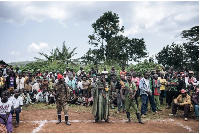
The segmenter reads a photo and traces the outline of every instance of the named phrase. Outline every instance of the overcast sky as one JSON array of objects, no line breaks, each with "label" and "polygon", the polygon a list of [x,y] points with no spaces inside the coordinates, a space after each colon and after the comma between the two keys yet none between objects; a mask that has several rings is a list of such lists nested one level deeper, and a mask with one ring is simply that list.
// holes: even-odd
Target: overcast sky
[{"label": "overcast sky", "polygon": [[88,43],[88,35],[92,34],[93,30],[91,25],[105,12],[110,11],[117,13],[120,18],[120,25],[124,25],[125,29],[124,35],[130,38],[144,38],[145,43],[150,56],[158,53],[164,46],[172,44],[172,42],[179,43],[185,42],[180,35],[181,31],[192,28],[191,27],[199,25],[199,2],[197,1],[189,2],[191,1],[166,1],[168,2],[160,1],[149,1],[140,2],[138,1],[129,1],[125,2],[119,1],[107,1],[101,2],[95,1],[90,1],[72,2],[68,1],[56,2],[49,1],[41,2],[19,2],[9,1],[10,2],[0,1],[0,48],[1,59],[7,62],[25,61],[26,60],[30,61],[34,60],[34,57],[40,57],[37,52],[43,52],[48,54],[53,48],[57,47],[61,48],[64,40],[67,47],[73,48],[77,47],[76,51],[77,55],[72,58],[78,58],[84,55],[91,46]]}]

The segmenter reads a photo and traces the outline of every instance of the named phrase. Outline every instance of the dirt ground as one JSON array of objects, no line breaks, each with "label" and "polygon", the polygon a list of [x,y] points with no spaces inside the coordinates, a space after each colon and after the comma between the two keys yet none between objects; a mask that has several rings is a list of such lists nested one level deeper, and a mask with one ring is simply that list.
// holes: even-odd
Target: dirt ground
[{"label": "dirt ground", "polygon": [[20,125],[18,128],[14,128],[13,131],[15,133],[199,133],[199,122],[193,119],[189,119],[189,121],[184,121],[182,117],[170,117],[163,119],[155,119],[143,118],[144,124],[139,124],[136,119],[132,119],[131,123],[125,123],[126,114],[120,113],[123,119],[119,119],[114,116],[110,116],[110,123],[106,123],[103,121],[97,123],[93,123],[94,119],[92,114],[84,111],[84,110],[77,111],[75,108],[71,108],[69,112],[69,121],[71,122],[71,126],[67,126],[64,122],[64,115],[62,112],[62,123],[58,124],[55,123],[57,119],[56,109],[49,109],[21,111],[20,116]]}]

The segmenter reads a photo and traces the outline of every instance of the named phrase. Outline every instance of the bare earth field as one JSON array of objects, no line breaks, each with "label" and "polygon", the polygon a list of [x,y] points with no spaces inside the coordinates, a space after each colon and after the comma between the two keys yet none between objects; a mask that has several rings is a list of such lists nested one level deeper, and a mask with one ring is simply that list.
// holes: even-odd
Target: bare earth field
[{"label": "bare earth field", "polygon": [[[103,121],[97,123],[93,123],[94,119],[91,113],[91,107],[79,106],[70,106],[69,115],[69,120],[72,126],[67,126],[64,122],[64,115],[62,112],[62,123],[56,124],[57,119],[57,115],[56,111],[55,106],[51,106],[45,107],[43,103],[39,104],[35,104],[24,108],[20,114],[20,126],[17,128],[14,127],[13,130],[14,133],[199,133],[199,122],[194,120],[194,115],[192,112],[188,121],[184,121],[182,116],[184,111],[179,111],[176,117],[167,116],[170,112],[170,110],[165,110],[165,109],[158,114],[153,114],[152,112],[148,112],[148,115],[143,120],[146,124],[139,124],[136,119],[136,117],[134,113],[131,114],[132,119],[130,123],[126,123],[126,114],[124,113],[117,114],[115,109],[110,110],[110,123],[106,123]],[[15,126],[15,123],[12,124]]]}]

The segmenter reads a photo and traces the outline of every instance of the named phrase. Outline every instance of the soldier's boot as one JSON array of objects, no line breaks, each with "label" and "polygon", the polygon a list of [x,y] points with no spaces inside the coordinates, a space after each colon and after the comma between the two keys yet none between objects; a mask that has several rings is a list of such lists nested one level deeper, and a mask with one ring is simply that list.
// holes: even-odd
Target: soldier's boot
[{"label": "soldier's boot", "polygon": [[109,118],[108,116],[106,120],[105,118],[105,122],[110,123]]},{"label": "soldier's boot", "polygon": [[94,116],[95,122],[92,123],[97,123],[99,119],[98,116]]},{"label": "soldier's boot", "polygon": [[61,123],[61,115],[58,115],[58,121],[55,123],[57,124]]},{"label": "soldier's boot", "polygon": [[144,124],[144,122],[142,122],[141,118],[140,113],[136,113],[137,118],[139,122],[139,123]]},{"label": "soldier's boot", "polygon": [[127,123],[131,121],[130,118],[130,112],[126,112],[128,121],[127,122]]},{"label": "soldier's boot", "polygon": [[65,122],[67,125],[71,125],[68,120],[68,116],[65,116]]}]

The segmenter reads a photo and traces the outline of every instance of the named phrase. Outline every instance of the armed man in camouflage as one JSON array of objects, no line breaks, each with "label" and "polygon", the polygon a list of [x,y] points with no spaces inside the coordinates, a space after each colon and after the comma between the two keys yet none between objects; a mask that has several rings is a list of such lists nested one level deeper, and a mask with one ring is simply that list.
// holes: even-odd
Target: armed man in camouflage
[{"label": "armed man in camouflage", "polygon": [[92,113],[95,117],[95,121],[94,123],[104,119],[105,121],[105,122],[109,123],[109,89],[105,81],[105,77],[104,74],[101,74],[100,80],[96,83],[95,83],[94,87],[93,102],[93,106]]},{"label": "armed man in camouflage", "polygon": [[65,84],[65,82],[64,77],[60,74],[58,74],[57,79],[58,79],[58,83],[56,84],[54,88],[54,92],[56,99],[56,106],[58,117],[58,122],[56,124],[62,123],[61,122],[61,113],[62,109],[63,109],[65,116],[65,122],[67,125],[71,125],[68,120],[68,106],[67,102],[69,99],[69,92],[68,88]]},{"label": "armed man in camouflage", "polygon": [[[125,85],[125,99],[122,95],[122,100],[125,100],[125,105],[128,121],[128,122],[132,121],[130,119],[130,108],[133,107],[133,108],[136,113],[137,118],[139,122],[139,123],[144,124],[141,120],[141,117],[138,109],[137,106],[136,102],[135,97],[137,91],[136,84],[133,82],[131,82],[131,74],[129,73],[127,73],[127,78],[128,82]],[[123,91],[121,89],[121,95]]]}]

